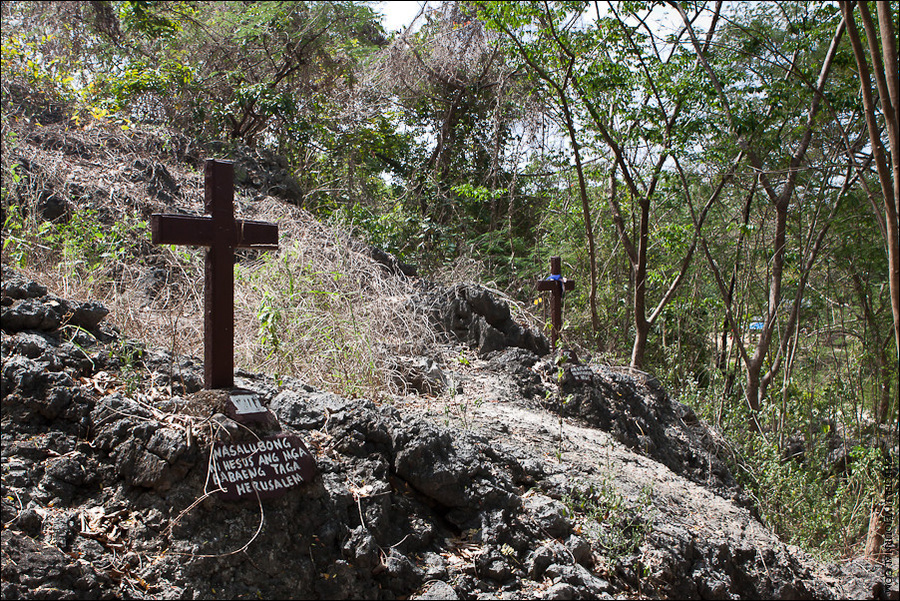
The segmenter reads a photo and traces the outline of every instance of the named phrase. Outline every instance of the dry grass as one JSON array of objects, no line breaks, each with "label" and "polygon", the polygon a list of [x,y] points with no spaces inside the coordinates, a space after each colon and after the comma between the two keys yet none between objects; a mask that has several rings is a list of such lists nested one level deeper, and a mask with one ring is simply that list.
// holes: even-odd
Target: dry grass
[{"label": "dry grass", "polygon": [[418,353],[435,338],[423,309],[409,301],[414,292],[410,282],[392,275],[368,257],[353,250],[349,234],[338,229],[322,225],[303,210],[266,198],[257,217],[279,223],[282,248],[276,253],[266,254],[251,264],[239,266],[236,278],[236,362],[255,371],[300,377],[317,387],[348,396],[358,396],[394,392],[389,366],[394,355]]},{"label": "dry grass", "polygon": [[[83,129],[57,128],[30,139],[28,131],[18,131],[16,144],[4,144],[4,204],[22,208],[15,226],[11,220],[3,228],[4,262],[13,264],[31,279],[46,284],[51,293],[68,299],[97,299],[111,311],[107,319],[127,338],[180,355],[203,357],[203,250],[189,247],[155,247],[149,243],[149,231],[139,227],[146,214],[174,209],[146,192],[148,183],[134,178],[133,164],[139,159],[163,165],[179,184],[177,207],[196,213],[202,213],[202,173],[174,159],[164,140],[153,140],[155,134],[129,137],[115,127]],[[388,365],[396,354],[415,354],[434,338],[423,310],[408,302],[414,292],[409,281],[393,276],[364,254],[354,251],[348,233],[321,224],[306,212],[269,196],[251,201],[236,190],[237,217],[275,222],[279,225],[281,243],[278,253],[240,252],[235,271],[235,365],[246,370],[301,378],[317,388],[348,396],[372,396],[396,392]],[[47,191],[66,194],[74,212],[96,211],[95,222],[87,223],[101,240],[82,240],[63,253],[59,235],[36,217],[39,197]],[[107,243],[123,251],[107,261],[89,263],[83,260],[96,244]],[[11,176],[16,161],[25,159],[29,171],[16,183]],[[112,235],[114,225],[128,222],[138,225],[117,237]],[[148,273],[159,278],[157,288],[148,288]],[[73,188],[85,191],[81,198],[72,195]],[[70,226],[65,235],[80,233]]]}]

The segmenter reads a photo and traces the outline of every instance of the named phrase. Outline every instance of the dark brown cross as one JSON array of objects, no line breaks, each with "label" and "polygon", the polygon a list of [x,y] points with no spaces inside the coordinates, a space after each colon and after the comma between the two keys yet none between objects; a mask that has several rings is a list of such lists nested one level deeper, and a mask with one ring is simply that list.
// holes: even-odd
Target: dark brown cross
[{"label": "dark brown cross", "polygon": [[551,291],[551,346],[555,348],[558,335],[562,327],[561,306],[562,297],[564,292],[573,290],[575,284],[574,280],[569,280],[561,276],[561,260],[559,256],[555,256],[550,258],[551,276],[547,279],[538,281],[537,285],[537,289],[541,291]]},{"label": "dark brown cross", "polygon": [[234,346],[234,248],[247,248],[273,250],[278,248],[278,225],[270,223],[234,219],[234,169],[232,160],[207,160],[205,167],[205,210],[211,216],[196,216],[169,214],[152,214],[150,220],[152,244],[198,245],[207,246],[205,279],[204,387],[208,389],[231,388],[234,384],[233,366]]}]

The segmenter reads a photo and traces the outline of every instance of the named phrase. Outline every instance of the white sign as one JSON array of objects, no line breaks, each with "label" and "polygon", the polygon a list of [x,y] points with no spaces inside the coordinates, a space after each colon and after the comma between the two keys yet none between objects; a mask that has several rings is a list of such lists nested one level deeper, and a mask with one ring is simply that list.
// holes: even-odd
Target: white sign
[{"label": "white sign", "polygon": [[253,414],[266,412],[266,408],[261,405],[256,394],[233,394],[230,399],[235,409],[235,413],[239,415]]}]

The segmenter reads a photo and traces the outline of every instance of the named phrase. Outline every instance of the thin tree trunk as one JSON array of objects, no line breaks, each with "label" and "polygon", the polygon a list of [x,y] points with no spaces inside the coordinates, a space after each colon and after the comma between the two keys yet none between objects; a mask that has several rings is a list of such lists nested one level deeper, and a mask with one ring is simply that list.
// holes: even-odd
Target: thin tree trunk
[{"label": "thin tree trunk", "polygon": [[[731,306],[733,302],[734,292],[737,279],[738,269],[740,265],[744,239],[749,222],[753,199],[758,185],[758,178],[754,178],[753,183],[744,206],[742,217],[742,227],[739,234],[735,252],[735,262],[730,281],[727,294],[724,299],[726,305]],[[717,366],[724,375],[727,369],[726,355],[731,353],[726,353],[727,341],[727,336],[731,327],[727,315],[723,319],[722,344],[722,351]]]},{"label": "thin tree trunk", "polygon": [[859,302],[862,308],[868,331],[873,338],[872,353],[876,362],[876,371],[880,374],[879,395],[879,400],[873,402],[873,410],[876,423],[886,423],[889,419],[888,413],[890,409],[892,381],[894,376],[891,371],[891,366],[886,348],[889,344],[878,327],[877,319],[871,305],[868,292],[857,270],[850,266],[850,277]]},{"label": "thin tree trunk", "polygon": [[870,560],[876,560],[880,558],[886,532],[887,524],[883,518],[884,508],[884,503],[879,501],[873,504],[870,516],[865,548],[865,557]]},{"label": "thin tree trunk", "polygon": [[[842,1],[841,7],[859,72],[863,105],[868,131],[884,200],[886,240],[888,248],[889,276],[895,345],[895,349],[900,353],[900,248],[900,225],[898,221],[898,205],[900,194],[900,136],[896,112],[900,76],[897,72],[898,66],[896,39],[894,32],[889,3],[878,7],[879,21],[882,37],[884,62],[877,48],[877,38],[874,25],[865,2],[857,3],[869,43],[869,54],[875,68],[871,74],[853,14],[853,3]],[[875,100],[872,93],[872,74],[876,80],[890,146],[892,169],[889,171],[875,111]]]},{"label": "thin tree trunk", "polygon": [[574,59],[570,57],[562,84],[555,81],[546,69],[534,62],[533,58],[522,48],[521,43],[510,31],[501,25],[504,32],[517,46],[522,57],[537,74],[553,88],[559,98],[567,132],[573,147],[573,152],[575,160],[586,235],[588,246],[590,270],[590,296],[589,300],[593,333],[599,332],[599,320],[596,308],[596,250],[592,224],[590,205],[580,151],[580,146],[577,140],[574,117],[569,106],[566,89],[571,78]]},{"label": "thin tree trunk", "polygon": [[[775,236],[773,248],[772,267],[769,279],[769,295],[767,313],[753,356],[746,359],[747,372],[746,389],[746,399],[753,412],[760,411],[766,383],[775,375],[771,370],[764,381],[761,376],[774,334],[781,297],[784,263],[786,251],[786,226],[788,211],[802,162],[812,138],[816,117],[820,108],[825,84],[829,76],[838,45],[845,29],[843,21],[839,24],[822,64],[808,112],[805,130],[799,144],[790,161],[790,172],[779,193],[772,186],[761,160],[749,146],[749,142],[740,134],[726,94],[718,78],[708,62],[687,16],[679,4],[674,3],[687,29],[699,60],[710,77],[739,145],[747,154],[753,167],[759,172],[763,187],[776,211]],[[759,423],[751,423],[752,428],[759,430]],[[792,332],[785,332],[781,336],[790,336]]]},{"label": "thin tree trunk", "polygon": [[[867,35],[870,56],[888,136],[892,169],[888,170],[879,127],[876,117],[869,68],[854,17],[853,3],[842,1],[840,5],[859,72],[863,105],[868,131],[884,200],[886,242],[888,247],[889,279],[895,347],[895,357],[900,358],[900,247],[900,224],[898,220],[898,205],[900,198],[900,133],[896,111],[900,103],[900,75],[898,71],[898,52],[890,3],[878,3],[877,7],[882,46],[880,54],[878,50],[878,37],[866,2],[858,2],[860,16]],[[873,558],[880,554],[886,528],[882,517],[883,505],[875,504],[871,512],[866,547],[866,557]]]}]

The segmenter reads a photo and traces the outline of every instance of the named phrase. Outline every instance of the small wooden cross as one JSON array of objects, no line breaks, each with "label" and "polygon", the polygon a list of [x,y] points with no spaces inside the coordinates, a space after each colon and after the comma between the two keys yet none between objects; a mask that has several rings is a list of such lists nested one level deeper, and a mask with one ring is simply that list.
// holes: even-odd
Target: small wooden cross
[{"label": "small wooden cross", "polygon": [[274,250],[278,248],[278,225],[270,223],[234,219],[234,167],[232,161],[211,159],[207,161],[205,167],[205,209],[211,216],[195,216],[171,214],[152,214],[150,220],[152,244],[198,245],[207,246],[205,278],[204,385],[206,389],[231,388],[234,384],[233,366],[234,362],[234,248],[251,248],[263,250]]},{"label": "small wooden cross", "polygon": [[551,346],[555,349],[557,338],[562,327],[561,306],[561,302],[564,292],[573,290],[575,284],[574,280],[568,280],[561,275],[561,260],[559,256],[555,256],[550,258],[551,274],[549,278],[537,282],[537,289],[541,291],[551,291]]}]

